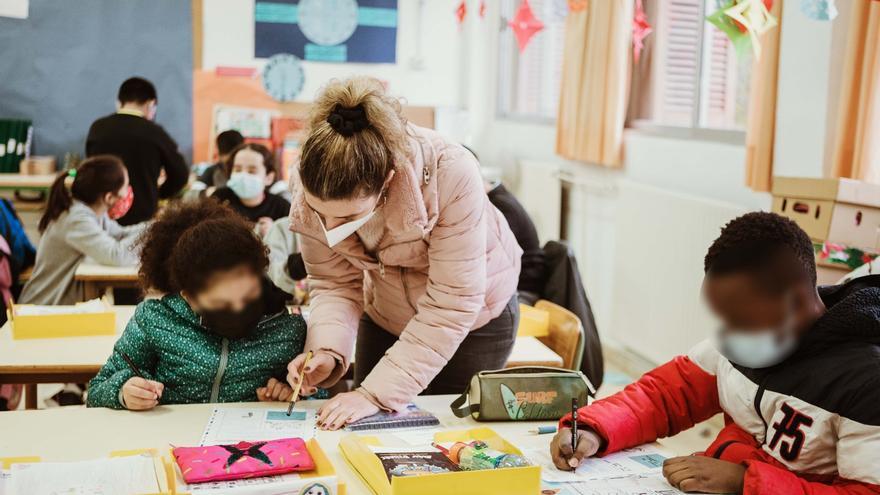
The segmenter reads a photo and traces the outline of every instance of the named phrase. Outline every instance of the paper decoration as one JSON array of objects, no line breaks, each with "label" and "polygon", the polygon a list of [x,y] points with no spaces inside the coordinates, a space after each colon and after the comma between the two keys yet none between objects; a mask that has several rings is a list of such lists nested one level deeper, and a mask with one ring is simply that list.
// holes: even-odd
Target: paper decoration
[{"label": "paper decoration", "polygon": [[587,6],[588,0],[568,0],[568,6],[570,12],[578,12],[584,10]]},{"label": "paper decoration", "polygon": [[636,0],[633,21],[632,44],[633,42],[633,60],[636,65],[639,61],[640,55],[644,47],[644,40],[653,30],[651,26],[648,22],[646,14],[643,7],[642,0]]},{"label": "paper decoration", "polygon": [[455,11],[456,18],[459,24],[462,25],[466,17],[467,13],[467,5],[466,0],[461,0],[457,7]]},{"label": "paper decoration", "polygon": [[811,19],[821,21],[829,21],[834,19],[838,16],[838,11],[836,7],[835,0],[801,0],[800,8],[803,14]]},{"label": "paper decoration", "polygon": [[523,0],[513,17],[508,24],[512,29],[516,38],[520,53],[524,52],[529,42],[533,36],[544,28],[544,24],[536,17],[529,4],[528,0]]},{"label": "paper decoration", "polygon": [[743,55],[750,46],[756,59],[760,58],[760,45],[759,36],[777,25],[777,19],[770,14],[769,10],[772,0],[729,0],[723,4],[712,14],[707,16],[707,20],[728,36],[739,54]]},{"label": "paper decoration", "polygon": [[485,0],[481,0],[479,10],[479,14],[480,18],[485,18],[486,11],[487,7]]}]

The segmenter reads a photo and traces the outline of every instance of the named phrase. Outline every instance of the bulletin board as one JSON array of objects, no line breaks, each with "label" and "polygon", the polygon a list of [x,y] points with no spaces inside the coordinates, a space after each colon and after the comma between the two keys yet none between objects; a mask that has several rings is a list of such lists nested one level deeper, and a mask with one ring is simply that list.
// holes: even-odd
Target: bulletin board
[{"label": "bulletin board", "polygon": [[290,53],[308,61],[331,62],[390,63],[396,62],[397,12],[397,0],[256,0],[255,5],[255,58],[266,58],[279,53]]},{"label": "bulletin board", "polygon": [[74,1],[30,0],[28,17],[24,19],[0,17],[0,75],[0,117],[32,119],[34,126],[33,153],[57,156],[60,160],[66,152],[84,153],[85,140],[90,124],[98,118],[114,112],[118,87],[126,78],[136,75],[149,79],[156,85],[159,97],[157,120],[177,142],[185,156],[190,156],[192,148],[192,31],[190,2],[177,0],[78,0]]}]

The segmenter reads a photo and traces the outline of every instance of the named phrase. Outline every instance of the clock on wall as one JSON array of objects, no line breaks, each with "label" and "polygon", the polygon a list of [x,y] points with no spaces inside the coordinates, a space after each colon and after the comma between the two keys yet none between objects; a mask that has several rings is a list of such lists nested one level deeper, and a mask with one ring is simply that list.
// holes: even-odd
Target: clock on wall
[{"label": "clock on wall", "polygon": [[349,39],[358,27],[358,4],[356,0],[300,0],[298,5],[297,12],[299,27],[308,40],[318,45],[327,46],[338,45]]},{"label": "clock on wall", "polygon": [[291,54],[276,54],[269,58],[262,72],[262,84],[265,91],[274,99],[281,102],[293,101],[302,90],[304,85],[304,72],[301,59]]}]

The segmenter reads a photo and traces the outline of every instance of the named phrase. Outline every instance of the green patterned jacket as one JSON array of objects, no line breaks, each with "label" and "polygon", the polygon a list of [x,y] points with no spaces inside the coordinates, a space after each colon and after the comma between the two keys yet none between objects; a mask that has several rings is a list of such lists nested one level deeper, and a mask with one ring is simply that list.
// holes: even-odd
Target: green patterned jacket
[{"label": "green patterned jacket", "polygon": [[159,404],[172,404],[257,401],[256,389],[265,385],[270,377],[285,379],[287,364],[303,350],[306,333],[306,323],[300,315],[289,314],[285,311],[265,316],[252,336],[236,340],[222,338],[207,331],[200,324],[200,318],[179,295],[168,295],[159,300],[148,300],[139,304],[132,319],[115,345],[113,354],[89,385],[87,406],[124,409],[120,401],[121,386],[135,375],[118,352],[123,351],[132,359],[146,378],[164,383],[165,388]]}]

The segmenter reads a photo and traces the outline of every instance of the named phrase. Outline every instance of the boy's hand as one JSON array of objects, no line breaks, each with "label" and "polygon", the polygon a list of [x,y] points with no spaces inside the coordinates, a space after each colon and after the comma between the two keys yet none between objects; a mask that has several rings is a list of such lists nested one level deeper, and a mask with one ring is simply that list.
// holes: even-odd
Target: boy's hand
[{"label": "boy's hand", "polygon": [[577,468],[581,460],[595,455],[601,445],[602,441],[601,437],[593,431],[584,429],[579,429],[577,435],[577,448],[575,452],[572,452],[571,438],[571,428],[561,428],[556,434],[552,440],[550,446],[551,456],[556,467],[560,469],[569,471]]},{"label": "boy's hand", "polygon": [[265,387],[257,388],[256,392],[259,401],[288,401],[294,390],[285,383],[274,378],[270,378]]},{"label": "boy's hand", "polygon": [[663,475],[672,486],[684,492],[722,493],[742,493],[746,468],[739,464],[703,456],[686,456],[667,459],[663,466]]},{"label": "boy's hand", "polygon": [[164,388],[162,383],[138,377],[132,377],[123,385],[122,390],[123,405],[130,410],[146,410],[151,409],[157,405],[159,399],[162,395]]}]

